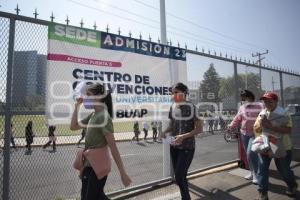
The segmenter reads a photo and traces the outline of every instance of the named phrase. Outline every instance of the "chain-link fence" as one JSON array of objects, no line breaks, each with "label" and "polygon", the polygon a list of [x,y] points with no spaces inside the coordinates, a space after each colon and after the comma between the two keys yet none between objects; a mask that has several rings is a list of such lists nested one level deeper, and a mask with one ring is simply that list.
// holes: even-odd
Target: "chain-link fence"
[{"label": "chain-link fence", "polygon": [[[9,19],[4,18],[0,17],[0,69],[0,97],[1,101],[0,106],[0,125],[1,123],[0,132],[0,154],[4,154],[3,153],[4,139],[4,103],[6,96],[6,83],[7,65],[8,53],[9,29],[10,23]],[[2,155],[0,157],[0,188],[1,186],[0,193],[1,198],[3,195],[3,189],[2,191],[3,185],[3,178],[4,160]]]},{"label": "chain-link fence", "polygon": [[233,86],[234,68],[233,63],[206,57],[193,54],[187,54],[188,79],[189,91],[189,98],[198,108],[198,110],[203,119],[203,127],[204,133],[197,138],[196,149],[193,161],[190,168],[190,171],[196,170],[210,165],[214,165],[225,162],[229,160],[235,160],[238,156],[237,143],[226,143],[223,137],[223,135],[236,111],[237,107],[235,100],[235,91],[232,90]]},{"label": "chain-link fence", "polygon": [[261,81],[261,70],[258,70],[260,69],[245,65],[238,65],[238,69],[237,67],[238,73],[238,86],[239,91],[246,89],[252,91],[253,91],[254,94],[256,99],[257,100],[264,92],[262,88]]},{"label": "chain-link fence", "polygon": [[300,77],[298,76],[294,76],[286,74],[282,74],[282,78],[283,82],[282,86],[283,98],[284,105],[287,111],[291,114],[293,121],[293,129],[291,137],[292,138],[293,146],[296,148],[300,148],[300,136],[299,132],[300,126],[299,120],[300,122],[300,86],[299,88],[300,82]]},{"label": "chain-link fence", "polygon": [[[47,22],[14,15],[1,13],[0,24],[0,65],[1,77],[0,88],[1,92],[0,119],[1,133],[0,144],[1,148],[0,167],[0,194],[3,195],[3,183],[7,183],[3,178],[4,161],[5,156],[3,152],[5,129],[5,118],[11,116],[13,138],[16,148],[11,144],[11,151],[6,152],[10,155],[9,195],[11,199],[62,199],[78,198],[80,194],[81,182],[72,166],[77,149],[83,147],[83,143],[78,144],[82,134],[78,131],[71,132],[68,125],[58,125],[55,131],[57,138],[56,144],[46,145],[49,141],[48,134],[48,129],[45,116],[45,98],[48,31]],[[228,142],[224,141],[223,135],[233,117],[236,113],[239,105],[239,91],[246,89],[252,90],[257,98],[266,91],[274,91],[280,96],[281,102],[288,108],[299,104],[300,80],[299,76],[246,63],[235,59],[191,51],[188,50],[187,59],[188,83],[190,90],[189,99],[198,107],[198,111],[204,122],[204,133],[196,137],[196,149],[194,159],[190,168],[190,173],[206,167],[234,160],[238,158],[237,142]],[[143,185],[155,184],[165,178],[171,178],[164,173],[166,167],[170,170],[170,164],[165,161],[166,149],[160,141],[155,142],[152,137],[152,121],[147,121],[150,128],[147,139],[143,130],[145,122],[139,122],[139,128],[141,132],[139,143],[131,139],[134,135],[133,130],[133,122],[114,122],[115,136],[119,142],[117,144],[127,171],[133,181],[132,188],[137,188]],[[123,189],[116,165],[113,163],[113,169],[109,176],[105,189],[107,193],[114,194]],[[9,31],[11,19],[15,22],[13,54],[12,77],[6,77],[8,67]],[[5,117],[6,87],[7,81],[11,81],[12,108]],[[25,132],[29,122],[32,122],[33,142],[30,146]]]}]

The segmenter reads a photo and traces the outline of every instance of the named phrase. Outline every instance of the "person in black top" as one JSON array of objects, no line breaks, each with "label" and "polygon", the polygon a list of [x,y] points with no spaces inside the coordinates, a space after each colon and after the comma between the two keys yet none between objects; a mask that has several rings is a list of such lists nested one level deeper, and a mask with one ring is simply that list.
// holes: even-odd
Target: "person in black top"
[{"label": "person in black top", "polygon": [[14,130],[12,122],[11,125],[11,138],[10,139],[12,140],[10,140],[13,148],[16,149],[16,147],[14,137]]},{"label": "person in black top", "polygon": [[208,119],[209,131],[208,129],[209,133],[214,134],[214,129],[213,131],[214,123],[214,119],[212,115],[210,114],[208,115]]},{"label": "person in black top", "polygon": [[33,142],[34,133],[33,135],[32,125],[33,125],[32,121],[28,121],[28,122],[25,129],[25,135],[26,143],[26,147],[28,151],[31,151],[31,145]]},{"label": "person in black top", "polygon": [[153,142],[156,142],[157,140],[157,133],[158,135],[157,127],[157,123],[158,122],[155,121],[151,122],[151,123],[153,134]]},{"label": "person in black top", "polygon": [[166,133],[170,132],[171,136],[175,137],[175,139],[170,145],[170,152],[173,169],[175,174],[175,178],[176,182],[180,189],[181,196],[183,200],[190,200],[187,178],[188,169],[192,161],[194,155],[195,149],[195,135],[203,132],[203,125],[202,120],[199,119],[196,107],[190,102],[186,100],[188,94],[188,90],[187,86],[182,83],[178,83],[172,87],[172,98],[174,101],[170,109],[169,116],[170,122],[168,128],[162,132],[162,137],[165,138],[166,137]]},{"label": "person in black top", "polygon": [[49,140],[45,145],[44,144],[42,148],[45,149],[50,145],[51,145],[52,142],[53,144],[53,151],[56,151],[56,140],[55,131],[56,127],[54,126],[49,126],[48,129],[48,134]]},{"label": "person in black top", "polygon": [[134,122],[133,128],[134,134],[134,138],[133,136],[132,141],[137,140],[135,141],[139,142],[139,136],[140,132],[139,128],[139,124],[136,120],[136,122]]}]

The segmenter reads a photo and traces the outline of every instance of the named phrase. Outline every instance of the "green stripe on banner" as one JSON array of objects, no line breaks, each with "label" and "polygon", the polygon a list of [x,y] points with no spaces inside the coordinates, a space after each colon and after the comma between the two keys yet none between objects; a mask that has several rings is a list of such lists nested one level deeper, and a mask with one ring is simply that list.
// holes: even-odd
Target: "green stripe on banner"
[{"label": "green stripe on banner", "polygon": [[100,48],[101,36],[101,32],[88,29],[80,28],[72,26],[69,26],[58,24],[53,23],[49,25],[48,30],[48,39],[56,40],[75,44]]}]

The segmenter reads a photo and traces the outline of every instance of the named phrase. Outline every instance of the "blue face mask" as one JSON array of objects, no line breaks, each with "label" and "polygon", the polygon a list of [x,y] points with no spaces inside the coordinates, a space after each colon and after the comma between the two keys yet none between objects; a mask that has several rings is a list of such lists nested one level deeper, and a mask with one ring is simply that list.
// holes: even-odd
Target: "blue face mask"
[{"label": "blue face mask", "polygon": [[94,108],[94,104],[93,99],[88,98],[84,98],[83,100],[83,104],[86,110],[87,109],[93,109]]}]

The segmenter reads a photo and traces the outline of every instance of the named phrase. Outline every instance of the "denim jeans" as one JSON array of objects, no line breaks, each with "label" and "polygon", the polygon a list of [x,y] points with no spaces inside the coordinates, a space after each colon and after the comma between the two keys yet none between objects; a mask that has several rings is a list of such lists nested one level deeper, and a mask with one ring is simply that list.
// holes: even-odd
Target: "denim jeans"
[{"label": "denim jeans", "polygon": [[254,172],[255,177],[256,176],[258,172],[258,154],[252,151],[251,152],[252,142],[254,140],[254,136],[250,136],[241,134],[241,138],[243,145],[244,148],[246,152],[247,158],[248,164],[249,162],[249,167],[251,172]]},{"label": "denim jeans", "polygon": [[177,185],[179,186],[182,199],[183,200],[189,200],[191,199],[189,193],[187,178],[186,179],[187,175],[188,169],[192,161],[194,154],[195,150],[187,150],[177,149],[171,146],[170,149],[171,159]]},{"label": "denim jeans", "polygon": [[287,149],[286,154],[287,152],[286,159],[288,166],[290,166],[292,159],[292,150],[288,150]]},{"label": "denim jeans", "polygon": [[109,200],[109,199],[105,194],[103,190],[107,179],[107,176],[106,176],[99,180],[98,179],[94,171],[91,167],[85,167],[82,174],[82,183],[81,196],[81,200],[105,200]]},{"label": "denim jeans", "polygon": [[[259,161],[258,180],[258,191],[262,192],[264,193],[268,191],[269,177],[269,169],[270,163],[272,159],[268,156],[259,154]],[[292,188],[296,186],[296,183],[293,171],[290,168],[287,162],[286,157],[281,157],[283,158],[274,158],[275,163],[278,170],[283,179],[289,188]]]}]

